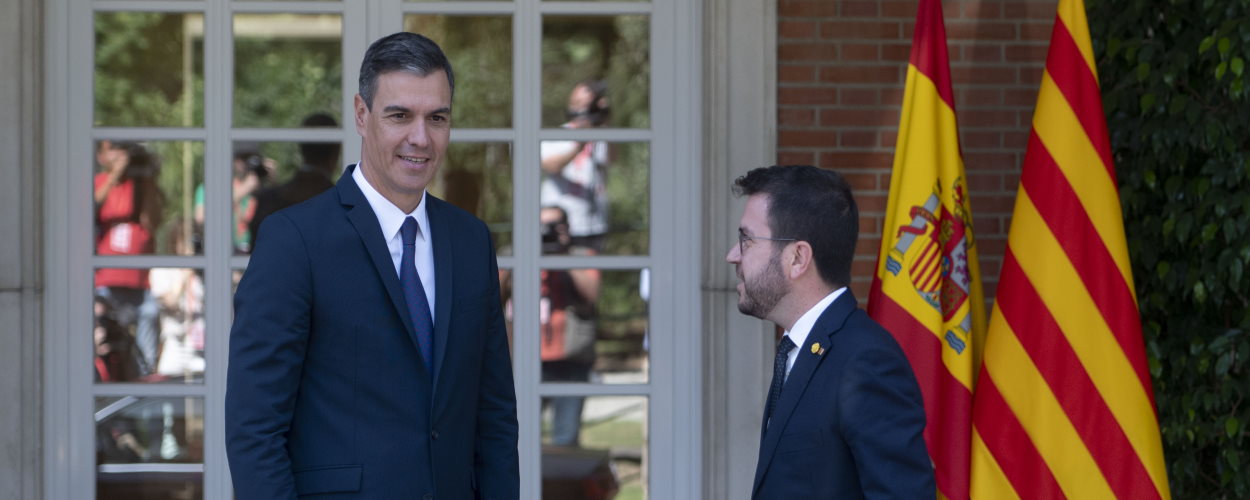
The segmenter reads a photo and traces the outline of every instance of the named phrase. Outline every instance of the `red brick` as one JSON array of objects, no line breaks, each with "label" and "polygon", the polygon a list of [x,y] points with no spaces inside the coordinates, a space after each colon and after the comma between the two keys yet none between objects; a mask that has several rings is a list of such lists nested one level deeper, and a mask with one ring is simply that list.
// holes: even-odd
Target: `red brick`
[{"label": "red brick", "polygon": [[948,44],[948,61],[953,64],[964,61],[966,58],[964,54],[964,44],[960,43],[955,44]]},{"label": "red brick", "polygon": [[904,88],[900,86],[895,88],[889,88],[881,89],[880,94],[880,101],[882,105],[897,106],[901,106],[902,99],[904,94]]},{"label": "red brick", "polygon": [[778,147],[832,147],[836,144],[837,138],[837,133],[833,131],[811,130],[778,130]]},{"label": "red brick", "polygon": [[982,236],[977,238],[978,251],[981,256],[1003,256],[1007,242],[1006,237],[986,237]]},{"label": "red brick", "polygon": [[808,82],[814,82],[817,74],[816,66],[804,64],[800,65],[788,64],[780,64],[778,70],[778,78],[779,82],[787,83]]},{"label": "red brick", "polygon": [[1055,3],[1053,2],[1013,2],[1003,5],[1004,17],[1013,19],[1053,20],[1057,13]]},{"label": "red brick", "polygon": [[1002,133],[995,131],[969,131],[962,134],[962,145],[967,150],[998,148],[1002,145]]},{"label": "red brick", "polygon": [[820,81],[831,83],[902,83],[901,73],[903,68],[896,66],[861,66],[839,65],[838,66],[824,67],[820,69]]},{"label": "red brick", "polygon": [[885,44],[881,45],[881,60],[884,61],[907,63],[910,59],[911,43],[906,44]]},{"label": "red brick", "polygon": [[835,104],[837,96],[836,89],[828,88],[786,87],[782,87],[778,89],[778,105],[794,105]]},{"label": "red brick", "polygon": [[957,111],[958,117],[958,121],[961,127],[984,127],[1007,128],[1017,126],[1017,112],[1009,110],[993,109],[969,109]]},{"label": "red brick", "polygon": [[814,125],[816,121],[816,112],[811,108],[781,108],[778,112],[778,123],[779,127],[805,127]]},{"label": "red brick", "polygon": [[910,19],[914,20],[917,13],[917,0],[894,1],[888,0],[883,0],[880,4],[881,13],[882,17],[892,17]]},{"label": "red brick", "polygon": [[863,168],[868,167],[891,168],[893,153],[871,152],[848,152],[838,151],[836,152],[822,152],[819,156],[821,166],[825,168]]},{"label": "red brick", "polygon": [[815,162],[815,154],[811,152],[791,151],[779,151],[777,157],[777,165],[813,165]]},{"label": "red brick", "polygon": [[956,96],[957,100],[957,109],[970,109],[994,106],[1001,106],[1003,99],[1002,90],[996,87],[974,87],[970,88],[965,88],[957,92]]},{"label": "red brick", "polygon": [[972,207],[974,215],[973,224],[974,236],[991,236],[1001,233],[999,226],[1000,222],[997,217],[978,217],[976,207]]},{"label": "red brick", "polygon": [[1017,83],[1018,71],[1014,67],[994,66],[981,66],[953,65],[951,71],[952,83],[957,86],[969,84],[978,85],[987,85],[992,84],[996,85],[1013,84]]},{"label": "red brick", "polygon": [[1001,192],[1001,187],[1002,173],[993,173],[973,172],[967,174],[968,189],[973,193],[997,193]]},{"label": "red brick", "polygon": [[1019,132],[1004,132],[1003,137],[1003,144],[1004,148],[1023,152],[1027,145],[1029,133],[1028,131],[1021,131]]},{"label": "red brick", "polygon": [[954,21],[946,23],[948,40],[976,40],[980,41],[993,40],[1015,40],[1017,35],[1016,24],[1000,22]]},{"label": "red brick", "polygon": [[963,15],[965,18],[978,19],[998,19],[1002,17],[1002,4],[982,1],[965,3],[963,7]]},{"label": "red brick", "polygon": [[875,89],[855,88],[842,88],[839,97],[839,103],[842,105],[853,106],[880,105],[879,91]]},{"label": "red brick", "polygon": [[1000,44],[988,44],[984,45],[975,45],[964,47],[967,54],[967,59],[979,63],[997,63],[1003,61],[1003,51]]},{"label": "red brick", "polygon": [[1053,22],[1027,22],[1020,24],[1021,34],[1020,39],[1026,41],[1049,41],[1052,32]]},{"label": "red brick", "polygon": [[841,58],[845,61],[876,61],[880,60],[880,46],[875,44],[865,44],[843,43],[841,49]]},{"label": "red brick", "polygon": [[884,130],[879,132],[879,146],[884,147],[895,147],[898,139],[898,133],[896,128],[889,130]]},{"label": "red brick", "polygon": [[852,148],[871,148],[876,147],[877,132],[873,131],[856,130],[858,131],[841,131],[840,136],[839,145],[843,147]]},{"label": "red brick", "polygon": [[780,40],[799,39],[808,39],[813,38],[817,35],[818,23],[811,21],[805,21],[783,20],[778,23],[778,36]]},{"label": "red brick", "polygon": [[1021,83],[1036,88],[1040,86],[1044,69],[1042,66],[1025,66],[1019,68],[1019,83]]},{"label": "red brick", "polygon": [[1048,49],[1048,45],[1042,44],[1012,44],[1005,47],[1006,61],[1016,63],[1033,63],[1044,64]]},{"label": "red brick", "polygon": [[822,110],[820,114],[820,125],[827,127],[866,127],[892,124],[897,118],[897,111],[887,111],[877,108],[866,109],[856,108],[836,109]]},{"label": "red brick", "polygon": [[874,250],[874,253],[862,255],[866,258],[857,258],[852,261],[851,272],[852,276],[870,280],[875,271],[876,261],[875,257],[876,253]]},{"label": "red brick", "polygon": [[841,2],[841,17],[877,17],[879,14],[879,1],[857,1],[845,0]]},{"label": "red brick", "polygon": [[854,196],[860,212],[875,212],[879,213],[885,210],[887,202],[887,194],[862,194],[855,193]]},{"label": "red brick", "polygon": [[820,31],[823,38],[851,39],[872,39],[895,40],[903,37],[900,28],[900,23],[887,21],[830,21],[821,23]]},{"label": "red brick", "polygon": [[809,43],[801,42],[794,42],[792,43],[781,43],[778,48],[778,59],[782,61],[798,61],[802,60],[815,61],[822,61],[835,60],[838,55],[838,48],[836,44],[821,42],[813,42]]},{"label": "red brick", "polygon": [[876,173],[844,172],[839,172],[851,187],[854,192],[867,191],[876,191],[881,190],[878,183],[879,175]]},{"label": "red brick", "polygon": [[978,152],[964,151],[964,157],[965,167],[969,170],[1002,170],[1011,168],[1017,165],[1017,155],[1012,153],[996,152]]},{"label": "red brick", "polygon": [[836,3],[826,0],[780,0],[778,3],[778,17],[832,17],[836,16]]}]

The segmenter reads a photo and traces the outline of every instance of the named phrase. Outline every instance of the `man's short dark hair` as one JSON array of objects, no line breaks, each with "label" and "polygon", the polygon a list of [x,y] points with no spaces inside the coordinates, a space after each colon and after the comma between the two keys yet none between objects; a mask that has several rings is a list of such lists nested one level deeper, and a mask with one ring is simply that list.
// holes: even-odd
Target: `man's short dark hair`
[{"label": "man's short dark hair", "polygon": [[[339,161],[341,146],[339,142],[301,142],[299,146],[301,157],[304,163],[315,166],[334,165]],[[302,121],[301,126],[306,128],[327,127],[338,127],[337,121],[329,113],[319,112],[308,116]]]},{"label": "man's short dark hair", "polygon": [[805,165],[795,166],[774,166],[757,168],[736,179],[734,191],[738,196],[767,195],[769,203],[768,223],[774,238],[790,238],[808,242],[812,248],[814,261],[822,280],[831,285],[846,286],[850,284],[850,272],[859,230],[858,210],[848,183],[836,172]]},{"label": "man's short dark hair", "polygon": [[359,86],[358,90],[368,109],[372,110],[372,100],[377,88],[377,80],[380,75],[394,71],[403,71],[423,77],[440,70],[445,72],[453,97],[454,95],[454,77],[451,65],[439,46],[427,37],[418,34],[406,32],[398,32],[379,39],[371,44],[364,55],[359,74]]}]

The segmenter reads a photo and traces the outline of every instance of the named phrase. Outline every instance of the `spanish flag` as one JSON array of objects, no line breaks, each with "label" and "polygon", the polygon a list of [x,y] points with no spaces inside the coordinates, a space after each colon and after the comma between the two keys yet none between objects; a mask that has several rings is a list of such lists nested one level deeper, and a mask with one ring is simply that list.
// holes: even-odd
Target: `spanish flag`
[{"label": "spanish flag", "polygon": [[908,357],[922,391],[927,418],[925,440],[934,465],[939,494],[950,499],[968,499],[973,388],[985,326],[984,303],[967,186],[959,143],[940,0],[920,0],[907,76],[889,196],[878,260],[867,309],[870,315],[894,335]]},{"label": "spanish flag", "polygon": [[972,453],[972,497],[987,499],[1036,498],[1158,499],[1170,498],[1154,401],[1130,267],[1113,163],[1083,0],[1060,0],[1030,136],[975,396]]}]

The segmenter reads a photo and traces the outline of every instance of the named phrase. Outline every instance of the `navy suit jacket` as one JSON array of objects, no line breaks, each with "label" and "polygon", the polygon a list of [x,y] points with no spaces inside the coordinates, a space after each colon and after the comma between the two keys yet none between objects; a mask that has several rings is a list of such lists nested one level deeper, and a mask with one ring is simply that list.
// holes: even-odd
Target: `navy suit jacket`
[{"label": "navy suit jacket", "polygon": [[847,499],[868,498],[933,499],[936,495],[933,470],[923,437],[925,416],[921,394],[906,357],[891,335],[859,309],[849,288],[823,311],[800,349],[770,421],[762,430],[761,445],[752,495],[754,499]]},{"label": "navy suit jacket", "polygon": [[274,500],[314,494],[319,499],[516,499],[519,495],[516,405],[508,343],[501,313],[496,259],[488,230],[480,220],[428,194],[426,200],[435,262],[435,357],[432,369],[422,361],[398,277],[375,213],[352,178],[350,166],[335,187],[318,196],[269,216],[235,295],[235,319],[231,334],[225,414],[227,447],[236,498]]}]

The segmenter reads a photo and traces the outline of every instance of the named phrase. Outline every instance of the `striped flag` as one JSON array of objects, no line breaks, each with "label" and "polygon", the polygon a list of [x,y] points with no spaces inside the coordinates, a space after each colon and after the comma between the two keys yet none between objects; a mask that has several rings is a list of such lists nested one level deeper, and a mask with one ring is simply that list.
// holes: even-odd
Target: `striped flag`
[{"label": "striped flag", "polygon": [[972,462],[972,494],[974,498],[1092,498],[1149,499],[1170,498],[1157,418],[1131,273],[1114,172],[1083,0],[1060,0],[1028,145],[975,396]]},{"label": "striped flag", "polygon": [[894,335],[908,357],[923,394],[927,423],[924,436],[934,466],[939,494],[950,499],[968,499],[973,387],[985,322],[983,294],[956,121],[940,0],[920,0],[910,59],[880,251],[867,309],[870,315]]}]

